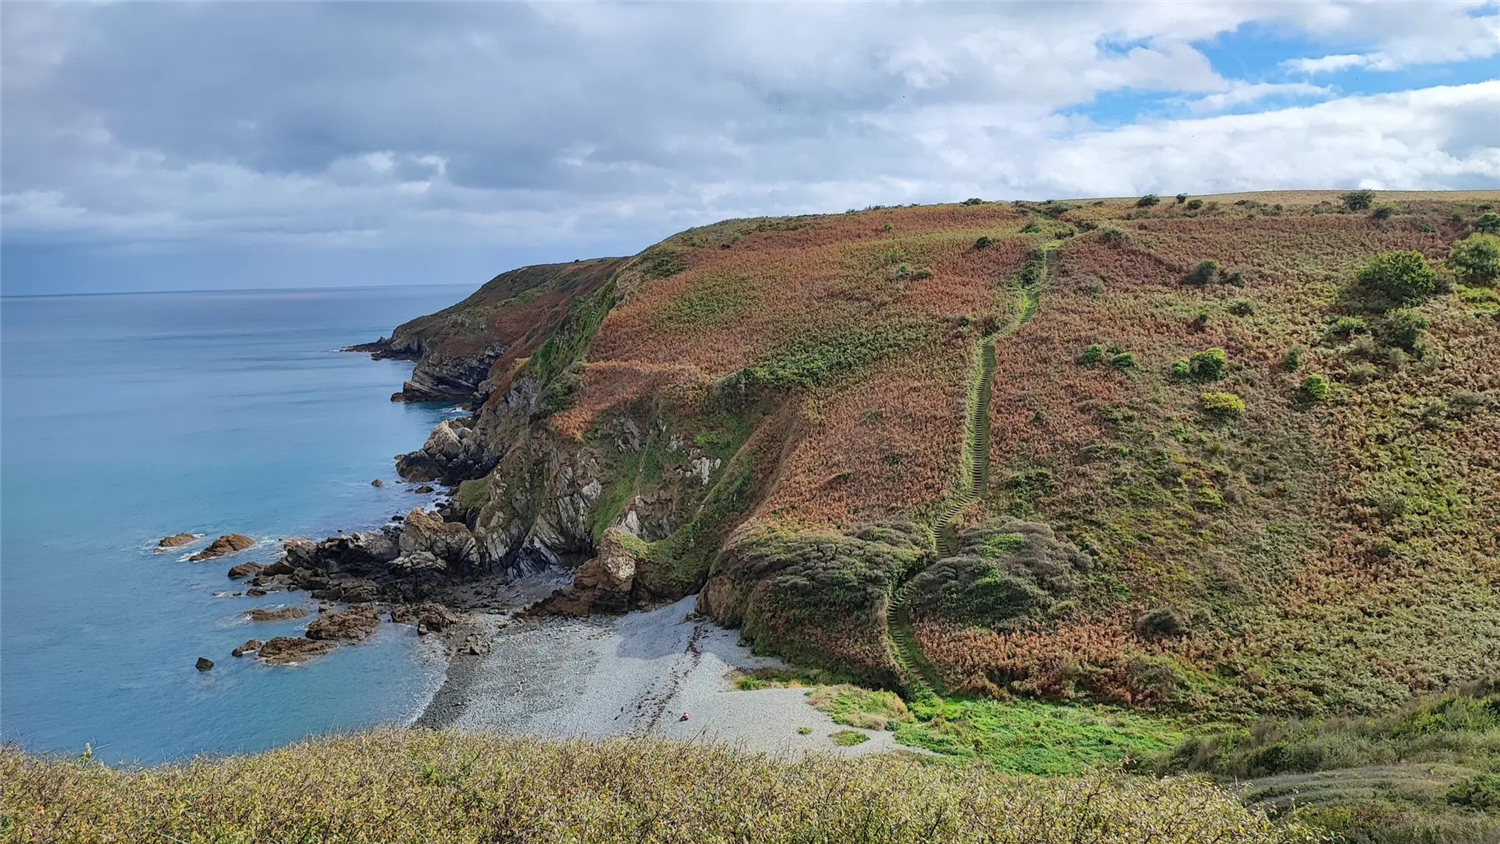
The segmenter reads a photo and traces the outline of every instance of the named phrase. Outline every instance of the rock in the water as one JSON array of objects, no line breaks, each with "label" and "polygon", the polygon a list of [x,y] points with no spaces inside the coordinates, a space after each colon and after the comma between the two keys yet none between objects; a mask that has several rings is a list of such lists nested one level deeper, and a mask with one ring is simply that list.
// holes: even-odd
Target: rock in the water
[{"label": "rock in the water", "polygon": [[156,547],[158,551],[179,547],[189,544],[196,540],[197,536],[190,533],[180,533],[175,535],[164,537],[158,541]]},{"label": "rock in the water", "polygon": [[430,494],[435,492],[435,488],[430,485],[424,484],[410,489],[411,492],[419,494]]},{"label": "rock in the water", "polygon": [[195,666],[198,671],[202,672],[212,670],[215,664],[213,661],[203,657],[199,657],[196,662]]},{"label": "rock in the water", "polygon": [[228,570],[228,577],[231,579],[237,579],[251,577],[259,573],[264,567],[260,564],[252,562],[247,562],[235,566]]},{"label": "rock in the water", "polygon": [[236,534],[231,534],[218,537],[204,550],[188,558],[192,562],[213,559],[246,550],[255,546],[255,540],[247,536]]},{"label": "rock in the water", "polygon": [[384,481],[377,478],[372,481],[371,484],[372,487],[379,488],[384,487]]},{"label": "rock in the water", "polygon": [[392,610],[391,617],[392,622],[417,625],[419,634],[439,632],[461,621],[460,617],[443,605],[435,602],[427,602],[416,605],[400,605]]},{"label": "rock in the water", "polygon": [[251,621],[262,622],[282,621],[303,618],[310,614],[307,609],[300,607],[286,607],[276,610],[270,610],[262,608],[251,609],[246,614]]},{"label": "rock in the water", "polygon": [[236,657],[240,657],[247,653],[252,653],[258,651],[264,644],[261,640],[255,639],[250,639],[243,644],[232,651],[232,656]]},{"label": "rock in the water", "polygon": [[353,607],[344,612],[328,612],[321,615],[307,626],[306,637],[313,640],[323,640],[340,639],[361,640],[376,632],[380,620],[378,612],[374,605],[366,604]]},{"label": "rock in the water", "polygon": [[258,651],[258,658],[269,664],[285,664],[301,662],[306,659],[326,654],[335,649],[336,645],[332,642],[315,640],[298,637],[277,637],[261,645]]}]

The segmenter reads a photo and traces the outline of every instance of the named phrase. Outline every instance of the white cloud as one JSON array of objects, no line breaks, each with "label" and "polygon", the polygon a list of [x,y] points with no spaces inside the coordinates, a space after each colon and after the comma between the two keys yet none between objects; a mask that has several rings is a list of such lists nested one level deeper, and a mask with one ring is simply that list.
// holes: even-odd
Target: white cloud
[{"label": "white cloud", "polygon": [[1330,88],[1304,83],[1248,83],[1236,81],[1225,91],[1207,95],[1186,102],[1190,111],[1200,114],[1217,112],[1262,101],[1269,98],[1287,97],[1304,98],[1329,96],[1332,92]]}]

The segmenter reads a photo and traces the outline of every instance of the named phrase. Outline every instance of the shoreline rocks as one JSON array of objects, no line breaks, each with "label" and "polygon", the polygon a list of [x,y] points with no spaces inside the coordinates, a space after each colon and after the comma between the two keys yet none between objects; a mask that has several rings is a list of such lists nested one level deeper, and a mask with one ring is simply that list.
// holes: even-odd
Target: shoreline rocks
[{"label": "shoreline rocks", "polygon": [[250,549],[256,545],[256,541],[250,537],[238,534],[226,534],[217,538],[206,548],[188,558],[190,562],[196,562],[213,559]]},{"label": "shoreline rocks", "polygon": [[356,606],[342,612],[325,612],[308,625],[305,635],[310,640],[332,640],[336,639],[360,641],[375,633],[380,623],[379,613],[375,606],[368,604]]},{"label": "shoreline rocks", "polygon": [[264,567],[261,563],[247,562],[235,566],[229,569],[227,575],[231,579],[238,579],[251,577],[261,572]]},{"label": "shoreline rocks", "polygon": [[231,652],[234,657],[241,657],[247,653],[252,653],[258,651],[264,644],[261,640],[255,639],[250,639],[240,646],[236,648]]},{"label": "shoreline rocks", "polygon": [[190,544],[198,539],[198,535],[190,533],[181,533],[161,538],[156,545],[156,551],[160,552]]},{"label": "shoreline rocks", "polygon": [[259,622],[270,622],[300,619],[311,614],[307,609],[300,607],[285,607],[280,609],[270,610],[262,608],[255,608],[244,613],[250,621]]},{"label": "shoreline rocks", "polygon": [[307,659],[328,654],[336,648],[335,643],[298,637],[276,637],[265,643],[258,649],[257,658],[268,664],[281,665],[300,662]]},{"label": "shoreline rocks", "polygon": [[426,602],[416,605],[405,604],[394,607],[391,612],[392,623],[412,624],[418,628],[419,635],[440,632],[460,622],[462,618],[442,604],[434,602]]}]

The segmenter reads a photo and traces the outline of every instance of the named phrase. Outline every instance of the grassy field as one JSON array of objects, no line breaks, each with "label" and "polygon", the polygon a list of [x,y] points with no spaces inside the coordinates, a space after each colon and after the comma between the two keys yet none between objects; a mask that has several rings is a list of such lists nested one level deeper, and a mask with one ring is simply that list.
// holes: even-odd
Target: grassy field
[{"label": "grassy field", "polygon": [[844,761],[820,757],[781,762],[712,745],[686,745],[641,739],[586,744],[420,731],[387,731],[300,744],[257,755],[130,771],[83,760],[44,760],[7,747],[0,752],[0,837],[9,842],[322,842],[598,842],[930,842],[1168,844],[1301,842],[1314,840],[1300,824],[1274,823],[1218,787],[1197,778],[1154,779],[1105,774],[1066,778],[1018,778],[982,768],[951,768],[892,758]]}]

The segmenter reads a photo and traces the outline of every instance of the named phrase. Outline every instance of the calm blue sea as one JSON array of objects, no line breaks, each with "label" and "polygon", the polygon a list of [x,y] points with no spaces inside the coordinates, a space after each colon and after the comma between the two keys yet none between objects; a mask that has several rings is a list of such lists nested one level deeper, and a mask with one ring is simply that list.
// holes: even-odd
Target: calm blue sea
[{"label": "calm blue sea", "polygon": [[[207,752],[255,751],[315,734],[411,720],[441,682],[444,662],[409,630],[386,624],[375,638],[300,667],[271,667],[229,655],[245,639],[300,634],[301,623],[251,624],[238,619],[250,606],[312,605],[301,592],[255,598],[214,597],[234,588],[224,575],[231,562],[187,563],[179,553],[153,554],[150,547],[164,534],[244,532],[267,544],[231,560],[272,560],[280,537],[373,527],[427,500],[396,483],[392,456],[419,447],[432,426],[453,409],[390,402],[412,365],[335,351],[342,346],[375,339],[406,319],[442,308],[470,292],[467,287],[431,287],[7,298],[0,305],[0,736],[38,751],[81,752],[89,742],[100,759],[149,763]],[[193,669],[199,655],[218,663],[208,674]]]}]

